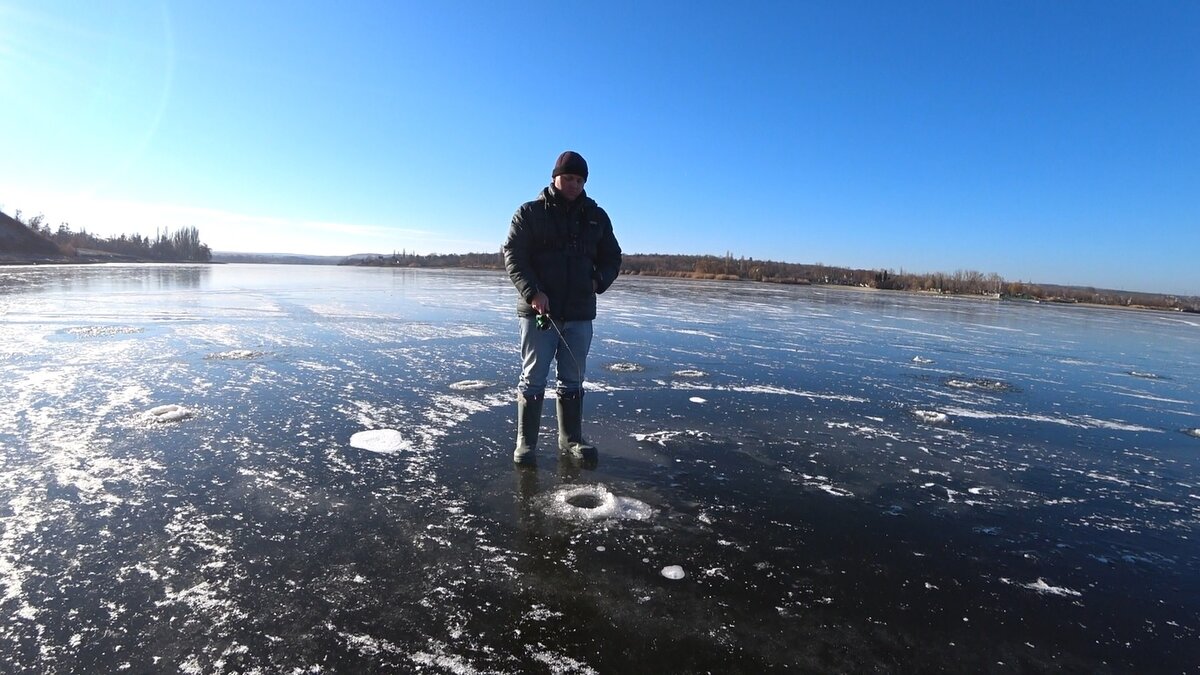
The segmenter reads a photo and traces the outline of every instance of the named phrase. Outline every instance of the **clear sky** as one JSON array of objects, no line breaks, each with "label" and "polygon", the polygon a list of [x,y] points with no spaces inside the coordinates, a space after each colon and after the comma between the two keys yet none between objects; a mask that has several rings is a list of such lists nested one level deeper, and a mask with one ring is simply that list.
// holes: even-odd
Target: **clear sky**
[{"label": "clear sky", "polygon": [[574,148],[590,162],[588,193],[609,211],[622,247],[630,253],[700,253],[913,272],[976,270],[1017,280],[1200,295],[1200,2],[957,0],[942,2],[483,2],[9,1],[0,2],[0,206],[102,235],[195,225],[214,250],[326,254],[496,251],[516,207],[546,185],[557,153]]}]

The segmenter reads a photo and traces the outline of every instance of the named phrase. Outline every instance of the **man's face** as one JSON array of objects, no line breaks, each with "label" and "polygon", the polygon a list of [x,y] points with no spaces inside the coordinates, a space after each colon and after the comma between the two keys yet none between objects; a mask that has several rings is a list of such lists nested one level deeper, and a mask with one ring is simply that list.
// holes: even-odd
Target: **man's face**
[{"label": "man's face", "polygon": [[573,201],[582,193],[586,179],[580,176],[572,174],[561,174],[553,178],[553,184],[556,190],[568,201]]}]

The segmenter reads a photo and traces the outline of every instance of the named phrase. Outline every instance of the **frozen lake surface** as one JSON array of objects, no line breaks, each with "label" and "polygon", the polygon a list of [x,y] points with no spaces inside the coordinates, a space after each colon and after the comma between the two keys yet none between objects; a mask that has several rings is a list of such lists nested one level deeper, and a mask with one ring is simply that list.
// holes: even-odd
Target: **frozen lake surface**
[{"label": "frozen lake surface", "polygon": [[1200,664],[1200,320],[1190,315],[995,302],[827,288],[621,278],[601,300],[585,401],[585,435],[602,450],[595,468],[558,458],[548,405],[536,471],[511,466],[517,351],[513,290],[502,273],[315,267],[141,266],[0,268],[0,672],[250,673],[400,672],[485,673],[977,671],[1180,672]]}]

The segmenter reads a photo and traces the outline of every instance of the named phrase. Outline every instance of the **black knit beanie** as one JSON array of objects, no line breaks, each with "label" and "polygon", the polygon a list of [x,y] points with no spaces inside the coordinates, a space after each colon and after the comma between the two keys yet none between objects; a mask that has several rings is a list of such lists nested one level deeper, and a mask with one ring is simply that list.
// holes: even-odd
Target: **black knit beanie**
[{"label": "black knit beanie", "polygon": [[588,176],[588,169],[587,164],[583,157],[574,151],[565,151],[558,157],[552,173],[552,178],[560,175],[567,174],[577,175],[582,177],[586,180]]}]

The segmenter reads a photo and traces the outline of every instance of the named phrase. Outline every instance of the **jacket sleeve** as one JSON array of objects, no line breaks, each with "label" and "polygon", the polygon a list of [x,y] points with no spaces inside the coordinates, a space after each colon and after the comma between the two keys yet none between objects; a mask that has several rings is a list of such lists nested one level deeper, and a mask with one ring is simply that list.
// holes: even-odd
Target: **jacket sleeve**
[{"label": "jacket sleeve", "polygon": [[521,297],[527,302],[531,301],[538,291],[538,281],[531,262],[531,241],[526,222],[525,206],[523,206],[514,214],[506,240],[502,247],[506,268],[511,280]]},{"label": "jacket sleeve", "polygon": [[618,242],[613,232],[611,221],[605,210],[601,209],[603,231],[597,247],[597,254],[594,264],[593,277],[597,283],[596,293],[600,294],[606,291],[616,279],[619,274],[622,258],[622,252]]}]

